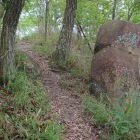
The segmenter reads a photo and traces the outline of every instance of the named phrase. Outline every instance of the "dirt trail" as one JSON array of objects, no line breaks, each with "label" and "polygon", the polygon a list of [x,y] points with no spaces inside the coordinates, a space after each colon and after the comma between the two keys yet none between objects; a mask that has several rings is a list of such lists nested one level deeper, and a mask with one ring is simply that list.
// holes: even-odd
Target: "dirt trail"
[{"label": "dirt trail", "polygon": [[73,95],[72,92],[62,88],[58,83],[60,79],[60,78],[59,74],[52,72],[49,67],[48,64],[49,61],[35,53],[31,48],[31,44],[27,42],[22,42],[22,41],[17,44],[19,49],[29,54],[33,59],[39,63],[44,70],[43,74],[42,74],[41,78],[40,78],[44,86],[48,92],[49,94],[49,99],[51,106],[52,114],[57,116],[58,118],[58,122],[56,122],[60,124],[63,123],[66,129],[66,133],[64,135],[64,139],[62,140],[99,140],[99,137],[98,130],[94,128],[94,127],[86,117],[84,116],[82,103],[80,97],[78,96]]}]

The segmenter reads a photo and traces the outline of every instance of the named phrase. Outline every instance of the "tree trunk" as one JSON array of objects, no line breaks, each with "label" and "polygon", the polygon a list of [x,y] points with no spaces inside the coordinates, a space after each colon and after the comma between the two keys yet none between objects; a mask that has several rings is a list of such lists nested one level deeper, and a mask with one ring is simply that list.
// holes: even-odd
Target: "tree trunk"
[{"label": "tree trunk", "polygon": [[133,14],[133,11],[129,12],[128,11],[128,16],[127,21],[131,21],[130,20]]},{"label": "tree trunk", "polygon": [[66,61],[69,55],[71,43],[72,37],[72,33],[74,25],[74,20],[76,16],[77,2],[77,0],[66,0],[66,5],[65,12],[64,16],[62,29],[60,33],[59,39],[57,44],[56,53],[55,51],[55,56],[54,56],[56,61],[59,63],[64,62]]},{"label": "tree trunk", "polygon": [[76,23],[77,31],[77,39],[78,41],[81,37],[81,30],[78,23]]},{"label": "tree trunk", "polygon": [[114,0],[113,10],[112,15],[112,19],[115,19],[116,13],[117,1],[119,0]]},{"label": "tree trunk", "polygon": [[49,0],[46,0],[46,5],[45,9],[46,7],[45,12],[45,43],[47,39],[47,32],[48,26],[48,22],[49,8],[49,4],[51,0],[47,1]]},{"label": "tree trunk", "polygon": [[86,43],[87,43],[89,48],[92,53],[93,53],[91,46],[86,36],[80,23],[77,18],[77,24],[78,24],[82,34],[85,39]]},{"label": "tree trunk", "polygon": [[3,24],[1,36],[0,56],[0,84],[3,84],[8,82],[9,78],[12,78],[13,75],[15,70],[15,54],[14,50],[15,36],[18,23],[21,12],[24,5],[25,0],[10,0],[9,2],[8,0],[6,12],[3,19]]},{"label": "tree trunk", "polygon": [[139,0],[135,0],[133,4],[128,8],[128,18],[127,19],[129,22],[134,12],[138,11],[140,6],[138,5],[140,5],[140,1]]},{"label": "tree trunk", "polygon": [[1,0],[0,3],[0,32],[1,34],[2,25],[2,21],[5,10],[4,5],[3,7]]}]

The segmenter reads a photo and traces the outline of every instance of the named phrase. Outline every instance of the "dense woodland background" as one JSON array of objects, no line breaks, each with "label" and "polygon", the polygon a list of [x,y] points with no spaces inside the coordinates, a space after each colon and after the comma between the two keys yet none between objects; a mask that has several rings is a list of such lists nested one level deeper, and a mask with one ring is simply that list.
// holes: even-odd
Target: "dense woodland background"
[{"label": "dense woodland background", "polygon": [[[78,130],[84,132],[82,133],[76,132],[85,140],[84,134],[87,133],[87,140],[95,138],[97,139],[114,140],[136,140],[140,139],[140,118],[139,120],[140,111],[139,107],[140,103],[140,98],[134,99],[128,95],[121,105],[112,103],[111,100],[106,97],[100,97],[100,99],[95,99],[93,96],[89,95],[89,74],[91,67],[91,63],[94,53],[94,47],[98,30],[101,25],[109,20],[116,19],[129,21],[140,25],[140,0],[2,0],[0,3],[0,31],[1,35],[0,50],[0,129],[0,139],[7,140],[15,139],[16,140],[28,139],[37,140],[61,140],[65,137],[69,140],[80,140],[73,134],[76,137],[73,139],[69,136],[69,132],[65,122],[62,120],[58,122],[58,115],[51,111],[51,99],[47,96],[51,96],[48,92],[47,86],[56,89],[47,83],[44,84],[44,79],[47,75],[44,71],[44,77],[40,76],[44,68],[55,75],[56,72],[59,76],[58,89],[65,89],[68,93],[72,92],[74,94],[66,96],[78,104],[72,104],[76,107],[70,111],[71,114],[76,111],[82,113],[82,122],[89,125],[87,128],[94,130],[92,135],[85,131],[85,126],[83,125],[80,129],[80,123]],[[82,109],[77,106],[82,104]],[[36,57],[40,61],[36,62]],[[59,100],[59,99],[56,95],[56,100]],[[50,78],[54,83],[56,79],[54,81]],[[61,103],[64,101],[60,100]],[[140,97],[138,92],[138,97]],[[58,108],[56,104],[56,109]]]},{"label": "dense woodland background", "polygon": [[[128,20],[139,24],[139,1],[129,0],[124,0],[126,1],[121,0],[115,1],[111,0],[101,1],[103,0],[95,1],[88,1],[80,0],[76,2],[78,3],[74,31],[75,35],[81,32],[76,33],[79,27],[77,20],[79,21],[83,30],[91,42],[95,42],[95,38],[100,25],[109,20],[113,18],[125,20]],[[18,30],[19,30],[19,32],[23,34],[30,31],[28,30],[31,28],[38,29],[39,31],[44,32],[45,20],[46,17],[47,19],[47,27],[48,33],[54,33],[59,32],[62,26],[62,23],[64,12],[66,2],[63,0],[56,1],[52,0],[47,2],[46,6],[46,1],[42,1],[37,0],[39,1],[34,1],[26,2],[26,4],[22,12]],[[113,9],[115,6],[116,10],[114,12]]]}]

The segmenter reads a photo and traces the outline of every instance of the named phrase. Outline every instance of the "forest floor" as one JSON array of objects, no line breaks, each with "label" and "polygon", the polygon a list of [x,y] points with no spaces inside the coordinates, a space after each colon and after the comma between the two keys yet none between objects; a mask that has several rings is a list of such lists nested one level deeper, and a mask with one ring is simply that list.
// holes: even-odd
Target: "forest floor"
[{"label": "forest floor", "polygon": [[[51,111],[50,118],[56,117],[57,119],[57,123],[59,124],[63,124],[65,128],[65,130],[63,136],[64,140],[96,140],[100,139],[99,136],[99,132],[100,132],[90,120],[84,113],[84,109],[82,101],[81,95],[75,91],[68,89],[64,87],[59,84],[64,82],[65,78],[68,78],[68,75],[64,73],[60,72],[53,72],[49,66],[49,60],[47,60],[42,56],[33,51],[30,43],[26,41],[19,41],[17,44],[18,48],[22,51],[27,53],[42,67],[43,71],[43,73],[41,77],[40,75],[40,79],[45,88],[47,93],[49,96],[49,101],[51,105]],[[79,80],[75,83],[78,84]]]}]

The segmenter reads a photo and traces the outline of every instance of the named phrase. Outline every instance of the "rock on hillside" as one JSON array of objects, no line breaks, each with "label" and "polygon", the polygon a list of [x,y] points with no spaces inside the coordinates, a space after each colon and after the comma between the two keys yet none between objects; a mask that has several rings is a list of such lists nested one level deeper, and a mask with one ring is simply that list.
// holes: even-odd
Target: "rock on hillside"
[{"label": "rock on hillside", "polygon": [[109,47],[103,49],[94,56],[92,63],[92,69],[90,74],[91,88],[91,93],[96,94],[94,95],[99,95],[102,93],[107,93],[111,95],[110,97],[118,97],[122,95],[123,93],[124,92],[130,89],[131,87],[136,88],[139,84],[140,79],[139,74],[139,60],[138,56],[133,55],[128,53],[125,53],[121,50],[117,48],[113,47]]},{"label": "rock on hillside", "polygon": [[111,20],[101,26],[97,35],[96,43],[95,46],[95,50],[94,52],[96,53],[102,49],[108,46],[114,46],[126,51],[127,51],[134,54],[140,53],[140,26],[136,24],[127,21],[117,20]]},{"label": "rock on hillside", "polygon": [[91,93],[96,94],[94,95],[99,95],[102,93],[110,93],[111,97],[118,97],[122,95],[131,88],[137,89],[137,88],[140,84],[140,31],[140,27],[137,25],[133,23],[125,21],[116,20],[112,20],[102,25],[98,32],[95,49],[95,54],[92,61],[92,64],[90,76],[90,83],[91,81],[90,87]]}]

